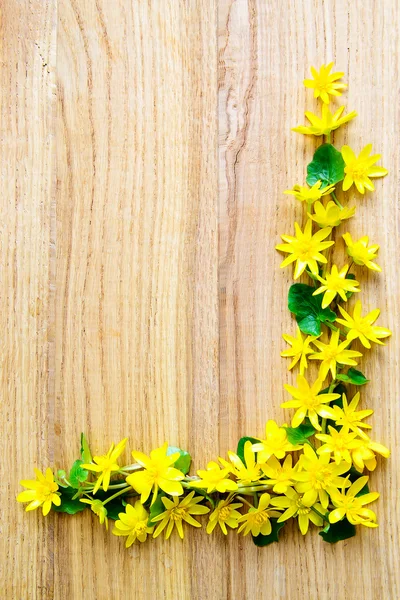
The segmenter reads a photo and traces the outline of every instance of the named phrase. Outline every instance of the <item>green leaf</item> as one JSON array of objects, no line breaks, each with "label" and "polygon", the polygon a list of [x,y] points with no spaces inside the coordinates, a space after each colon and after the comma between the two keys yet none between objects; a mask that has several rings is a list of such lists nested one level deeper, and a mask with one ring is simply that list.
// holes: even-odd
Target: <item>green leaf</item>
[{"label": "green leaf", "polygon": [[92,462],[92,457],[87,440],[84,434],[85,433],[81,433],[81,455],[83,463],[87,464]]},{"label": "green leaf", "polygon": [[323,144],[315,151],[312,162],[307,167],[307,176],[306,181],[309,186],[313,186],[318,181],[322,181],[322,187],[339,182],[344,179],[344,171],[345,163],[340,152],[330,144]]},{"label": "green leaf", "polygon": [[86,481],[88,477],[88,471],[81,468],[83,461],[79,459],[74,462],[69,475],[69,481],[72,487],[76,489],[80,488],[80,484]]},{"label": "green leaf", "polygon": [[123,502],[118,497],[114,500],[109,502],[105,505],[105,507],[107,511],[107,517],[111,519],[112,520],[119,520],[119,513],[126,513],[125,509],[126,503],[124,505]]},{"label": "green leaf", "polygon": [[73,500],[73,497],[77,490],[71,487],[61,488],[61,505],[59,506],[52,505],[52,510],[56,512],[61,512],[66,513],[72,515],[82,511],[86,509],[88,505],[81,502],[77,499]]},{"label": "green leaf", "polygon": [[179,458],[175,462],[173,466],[184,474],[186,475],[189,472],[191,463],[191,456],[188,452],[176,447],[169,446],[167,450],[167,456],[175,453],[179,453]]},{"label": "green leaf", "polygon": [[277,523],[277,519],[271,519],[271,523],[272,529],[271,533],[268,535],[264,535],[260,534],[257,536],[252,536],[254,544],[259,547],[263,547],[268,545],[274,542],[279,542],[279,531],[285,526],[286,522]]},{"label": "green leaf", "polygon": [[315,431],[316,431],[312,425],[305,424],[301,424],[301,425],[295,428],[290,427],[286,427],[286,431],[289,442],[294,445],[307,443],[310,436],[314,435]]},{"label": "green leaf", "polygon": [[355,536],[356,532],[355,526],[350,523],[346,518],[334,524],[327,524],[325,528],[318,533],[323,539],[323,540],[329,543],[333,544],[338,542]]},{"label": "green leaf", "polygon": [[238,443],[237,450],[237,455],[242,461],[245,465],[244,451],[244,447],[247,440],[248,441],[252,442],[252,444],[260,443],[260,439],[257,439],[253,437],[246,437],[248,436],[240,438],[240,439]]},{"label": "green leaf", "polygon": [[364,385],[370,381],[359,371],[351,367],[346,374],[339,373],[336,378],[341,381],[347,382],[357,386]]},{"label": "green leaf", "polygon": [[166,509],[161,499],[166,495],[165,493],[161,492],[157,495],[157,497],[155,501],[150,507],[150,512],[148,521],[148,525],[149,527],[154,525],[154,523],[152,523],[152,519],[154,518],[166,510]]},{"label": "green leaf", "polygon": [[336,314],[328,307],[322,310],[322,295],[313,296],[315,288],[305,284],[297,283],[291,286],[289,290],[288,301],[288,308],[295,316],[300,329],[303,333],[314,336],[320,335],[321,331],[321,323],[332,322],[336,321]]}]

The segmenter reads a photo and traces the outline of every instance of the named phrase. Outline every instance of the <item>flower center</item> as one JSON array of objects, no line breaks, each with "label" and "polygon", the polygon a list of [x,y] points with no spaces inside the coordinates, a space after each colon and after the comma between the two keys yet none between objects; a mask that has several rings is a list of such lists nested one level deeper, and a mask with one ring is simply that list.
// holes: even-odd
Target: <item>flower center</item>
[{"label": "flower center", "polygon": [[309,507],[304,506],[300,498],[296,501],[296,505],[298,509],[298,514],[304,515],[309,513],[311,510],[311,508]]},{"label": "flower center", "polygon": [[186,513],[186,510],[187,509],[178,507],[171,510],[170,517],[173,521],[181,521]]},{"label": "flower center", "polygon": [[222,508],[219,513],[219,520],[221,521],[225,521],[230,517],[231,511],[230,507],[226,506]]},{"label": "flower center", "polygon": [[146,532],[147,528],[147,521],[140,521],[136,524],[135,529],[138,535],[140,535]]},{"label": "flower center", "polygon": [[268,515],[264,512],[258,512],[254,517],[254,522],[259,525],[261,525],[267,522],[269,519]]}]

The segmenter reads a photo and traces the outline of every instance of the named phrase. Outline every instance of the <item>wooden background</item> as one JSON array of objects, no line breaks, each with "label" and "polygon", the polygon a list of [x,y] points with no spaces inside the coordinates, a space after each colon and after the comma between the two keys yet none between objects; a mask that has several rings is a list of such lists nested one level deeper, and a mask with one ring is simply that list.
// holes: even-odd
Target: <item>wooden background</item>
[{"label": "wooden background", "polygon": [[[396,600],[400,598],[399,543],[399,238],[399,2],[394,0],[5,0],[1,7],[0,284],[1,402],[1,598],[11,599],[174,599]],[[334,59],[350,85],[344,102],[360,116],[335,136],[336,145],[349,141],[356,149],[372,141],[391,175],[377,183],[376,194],[353,198],[359,208],[349,230],[381,243],[382,275],[363,275],[363,303],[382,308],[381,323],[398,331],[386,348],[369,353],[361,364],[373,381],[363,391],[364,404],[375,408],[374,437],[392,448],[392,459],[374,472],[371,483],[383,496],[376,508],[381,527],[333,547],[324,544],[315,531],[304,539],[295,526],[286,527],[281,543],[259,550],[247,539],[188,531],[186,542],[155,540],[126,551],[121,540],[104,531],[89,512],[73,517],[25,512],[15,501],[19,479],[31,476],[33,466],[68,467],[77,456],[80,432],[85,430],[95,451],[104,452],[111,443],[129,434],[131,448],[151,449],[165,440],[191,450],[197,468],[233,447],[242,434],[261,435],[268,416],[282,420],[283,382],[291,379],[280,356],[281,334],[294,328],[285,303],[292,272],[279,270],[280,257],[274,250],[279,233],[291,231],[301,208],[281,192],[302,181],[316,142],[289,131],[315,103],[301,84],[310,67]]]}]

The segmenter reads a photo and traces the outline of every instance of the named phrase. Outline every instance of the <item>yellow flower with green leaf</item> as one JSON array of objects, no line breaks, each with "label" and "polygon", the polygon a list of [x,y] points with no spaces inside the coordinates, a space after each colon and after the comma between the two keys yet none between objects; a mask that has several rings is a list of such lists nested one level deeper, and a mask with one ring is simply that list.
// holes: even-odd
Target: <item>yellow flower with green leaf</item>
[{"label": "yellow flower with green leaf", "polygon": [[157,538],[166,527],[165,536],[168,540],[175,526],[179,536],[182,540],[184,536],[183,527],[183,522],[198,528],[202,525],[192,516],[202,515],[206,514],[211,510],[207,507],[198,503],[205,499],[201,496],[194,497],[196,492],[192,491],[180,501],[175,496],[172,500],[166,497],[162,497],[161,500],[166,510],[152,519],[153,523],[159,522],[159,524],[154,532],[153,537]]},{"label": "yellow flower with green leaf", "polygon": [[234,529],[238,528],[238,522],[242,514],[236,510],[244,505],[239,502],[233,502],[228,498],[219,501],[216,507],[210,515],[206,530],[210,535],[218,524],[224,535],[228,533],[227,527]]},{"label": "yellow flower with green leaf", "polygon": [[342,155],[346,165],[344,170],[345,176],[343,183],[343,190],[347,191],[354,183],[359,193],[364,194],[365,190],[374,191],[374,185],[370,178],[384,177],[388,173],[387,169],[374,165],[380,159],[381,155],[377,154],[369,156],[372,150],[372,144],[367,144],[357,157],[352,149],[346,145],[342,147]]},{"label": "yellow flower with green leaf", "polygon": [[108,531],[108,520],[107,516],[108,512],[102,501],[97,499],[92,500],[87,498],[83,499],[80,499],[80,502],[90,505],[91,511],[99,517],[99,521],[101,525],[105,523],[106,528]]},{"label": "yellow flower with green leaf", "polygon": [[335,96],[341,96],[342,94],[341,90],[347,89],[347,84],[337,82],[343,77],[344,73],[342,72],[338,72],[330,73],[334,63],[332,62],[327,65],[323,64],[318,71],[313,67],[311,67],[311,72],[314,79],[304,79],[304,86],[313,89],[315,98],[320,98],[324,103],[329,104],[330,100],[330,95]]},{"label": "yellow flower with green leaf", "polygon": [[285,493],[288,487],[295,485],[292,479],[292,475],[295,471],[297,467],[293,467],[293,459],[291,454],[288,453],[282,465],[275,456],[271,456],[267,462],[261,467],[265,475],[268,479],[265,480],[265,484],[272,486],[272,492],[279,494]]},{"label": "yellow flower with green leaf", "polygon": [[313,350],[309,344],[320,336],[303,336],[298,326],[297,328],[296,338],[287,334],[283,334],[283,339],[292,347],[281,352],[281,357],[288,357],[293,359],[288,368],[290,371],[300,360],[300,374],[304,374],[305,369],[307,369],[307,355],[313,352]]},{"label": "yellow flower with green leaf", "polygon": [[322,307],[323,309],[327,308],[336,296],[338,294],[346,303],[347,299],[346,292],[351,292],[353,293],[361,291],[358,289],[359,283],[353,279],[347,278],[346,277],[347,272],[350,265],[346,265],[339,271],[336,265],[332,265],[331,272],[322,277],[318,275],[316,277],[323,285],[314,291],[313,295],[324,294],[322,301]]},{"label": "yellow flower with green leaf", "polygon": [[354,525],[363,525],[372,528],[377,527],[376,516],[372,510],[364,508],[365,505],[375,501],[379,498],[380,494],[376,492],[370,492],[357,497],[357,495],[366,485],[369,478],[365,476],[357,479],[350,487],[347,491],[332,490],[330,494],[332,503],[335,508],[329,515],[329,519],[330,523],[336,523],[342,520],[346,517],[349,522]]},{"label": "yellow flower with green leaf", "polygon": [[120,468],[116,461],[126,448],[127,437],[116,445],[112,444],[107,454],[93,457],[93,462],[81,465],[82,468],[93,472],[99,475],[93,490],[94,495],[102,485],[104,491],[107,491],[112,473],[118,472]]},{"label": "yellow flower with green leaf", "polygon": [[346,244],[346,249],[347,253],[357,265],[366,266],[370,269],[381,273],[381,267],[372,261],[377,257],[379,246],[380,245],[374,244],[368,247],[369,240],[369,236],[364,236],[357,241],[353,241],[350,233],[347,233],[342,236]]},{"label": "yellow flower with green leaf", "polygon": [[360,393],[357,392],[348,405],[346,394],[342,394],[343,407],[334,406],[335,414],[335,422],[337,426],[347,427],[359,436],[369,441],[369,439],[363,429],[371,429],[370,425],[363,423],[363,419],[373,414],[374,411],[369,409],[357,411],[357,409],[360,399]]},{"label": "yellow flower with green leaf", "polygon": [[286,408],[297,408],[296,412],[292,420],[292,428],[298,427],[308,416],[313,427],[318,430],[321,430],[318,417],[333,419],[335,418],[335,411],[329,406],[325,405],[341,396],[335,393],[326,393],[320,394],[323,383],[321,379],[317,379],[311,387],[303,375],[298,375],[297,380],[297,388],[286,383],[284,387],[294,399],[283,403],[282,402],[281,407]]},{"label": "yellow flower with green leaf", "polygon": [[362,353],[352,350],[348,350],[347,348],[351,342],[350,340],[345,340],[341,342],[339,338],[340,334],[339,330],[332,332],[329,344],[326,344],[318,340],[313,342],[317,347],[319,351],[309,356],[309,360],[316,360],[321,361],[319,378],[324,381],[329,371],[331,371],[332,377],[336,378],[337,365],[343,365],[356,366],[357,362],[353,359],[362,357]]},{"label": "yellow flower with green leaf", "polygon": [[312,507],[303,504],[302,499],[302,495],[297,492],[292,488],[288,488],[284,493],[286,495],[271,499],[271,504],[281,509],[286,509],[284,513],[278,518],[278,523],[284,522],[290,518],[298,518],[298,522],[301,533],[304,535],[308,532],[310,521],[316,525],[321,527],[323,524],[323,518],[312,509],[314,509],[320,513],[324,514],[324,509],[319,503],[315,503]]},{"label": "yellow flower with green leaf", "polygon": [[152,505],[154,503],[159,489],[172,496],[178,496],[183,494],[183,488],[180,482],[184,478],[184,474],[180,471],[172,466],[179,458],[179,451],[168,455],[168,444],[166,441],[163,446],[152,451],[149,457],[141,452],[133,451],[132,455],[135,461],[141,465],[145,470],[137,472],[130,475],[126,478],[126,482],[134,488],[141,496],[142,504],[146,501],[153,489]]},{"label": "yellow flower with green leaf", "polygon": [[352,316],[339,305],[339,309],[343,318],[337,318],[336,321],[348,329],[347,338],[349,340],[359,339],[365,348],[371,348],[370,341],[377,344],[384,345],[381,339],[391,336],[392,332],[387,328],[373,325],[380,315],[380,309],[375,309],[363,317],[361,313],[362,307],[361,301],[357,301],[354,307],[353,314]]},{"label": "yellow flower with green leaf", "polygon": [[21,480],[19,484],[28,489],[20,493],[17,498],[17,501],[23,503],[29,502],[29,503],[25,510],[28,511],[35,510],[41,506],[43,515],[45,516],[50,512],[52,505],[59,506],[61,505],[60,493],[58,492],[59,486],[54,480],[54,476],[50,468],[47,468],[44,475],[39,469],[34,469],[36,480]]},{"label": "yellow flower with green leaf", "polygon": [[285,427],[281,427],[273,420],[269,420],[266,425],[266,432],[265,439],[252,445],[253,451],[258,453],[257,459],[260,464],[266,463],[272,455],[279,459],[283,459],[287,453],[301,449],[302,445],[292,445],[288,440]]},{"label": "yellow flower with green leaf", "polygon": [[333,454],[333,458],[336,464],[340,464],[342,460],[351,463],[352,461],[350,452],[358,446],[357,433],[351,432],[348,426],[344,425],[339,431],[329,425],[328,428],[329,434],[316,434],[315,437],[325,443],[317,449],[317,453],[320,455],[327,453],[329,455]]},{"label": "yellow flower with green leaf", "polygon": [[280,267],[283,268],[296,261],[294,279],[297,279],[304,271],[307,267],[315,276],[318,275],[318,263],[327,263],[326,257],[321,253],[329,247],[333,245],[335,241],[323,241],[331,234],[331,228],[323,228],[313,235],[312,230],[312,221],[308,220],[302,233],[299,223],[295,223],[295,236],[280,235],[285,243],[276,245],[276,249],[290,255],[281,263]]},{"label": "yellow flower with green leaf", "polygon": [[390,450],[383,445],[372,441],[369,439],[361,439],[358,445],[351,453],[353,463],[355,467],[359,472],[363,471],[365,467],[370,471],[376,470],[377,462],[375,453],[387,458],[390,456]]},{"label": "yellow flower with green leaf", "polygon": [[125,544],[126,548],[128,548],[137,540],[140,542],[146,542],[147,536],[153,534],[154,526],[148,526],[149,514],[138,499],[133,506],[130,504],[126,504],[125,511],[118,514],[119,520],[115,521],[115,526],[111,533],[117,536],[122,536],[127,538]]},{"label": "yellow flower with green leaf", "polygon": [[320,117],[308,111],[304,114],[312,126],[298,126],[291,129],[294,131],[302,134],[319,136],[328,135],[342,125],[348,122],[357,116],[357,112],[353,111],[345,116],[341,116],[345,108],[344,106],[339,107],[334,114],[330,112],[326,104],[323,104],[322,109],[322,116]]},{"label": "yellow flower with green leaf", "polygon": [[200,481],[193,481],[190,483],[191,487],[206,489],[207,493],[215,491],[222,493],[229,491],[236,491],[238,488],[238,484],[229,478],[231,471],[231,467],[228,462],[228,467],[221,469],[219,465],[214,461],[210,461],[207,466],[207,470],[198,470],[197,473],[200,478]]},{"label": "yellow flower with green leaf", "polygon": [[298,493],[303,494],[302,503],[307,506],[312,506],[316,503],[318,498],[324,509],[328,508],[329,500],[328,492],[330,495],[332,490],[343,486],[346,487],[350,486],[350,482],[345,478],[340,476],[350,470],[351,464],[343,461],[338,465],[330,460],[329,454],[317,455],[313,448],[306,444],[304,447],[304,453],[300,458],[300,470],[292,475],[296,483],[295,488]]},{"label": "yellow flower with green leaf", "polygon": [[239,518],[239,523],[242,523],[238,530],[238,534],[243,531],[243,535],[246,536],[251,532],[253,536],[258,536],[259,534],[268,535],[271,533],[272,529],[270,518],[275,518],[280,517],[281,513],[269,507],[271,498],[269,494],[265,493],[260,496],[258,507],[251,507],[248,512]]},{"label": "yellow flower with green leaf", "polygon": [[318,226],[322,228],[339,226],[343,221],[352,217],[355,213],[355,207],[345,207],[341,208],[332,201],[329,201],[325,206],[318,200],[314,205],[314,214],[308,213],[308,217],[318,224]]},{"label": "yellow flower with green leaf", "polygon": [[318,181],[311,187],[305,187],[295,184],[292,190],[285,190],[284,194],[288,195],[292,195],[298,200],[304,202],[309,205],[321,199],[321,197],[331,194],[335,188],[335,184],[330,185],[322,187],[322,181]]},{"label": "yellow flower with green leaf", "polygon": [[238,455],[230,451],[228,451],[229,462],[221,458],[219,460],[239,481],[241,485],[249,485],[250,483],[258,481],[263,475],[261,470],[261,466],[257,463],[254,451],[252,449],[252,441],[247,440],[244,445],[243,454],[244,452],[244,463]]}]

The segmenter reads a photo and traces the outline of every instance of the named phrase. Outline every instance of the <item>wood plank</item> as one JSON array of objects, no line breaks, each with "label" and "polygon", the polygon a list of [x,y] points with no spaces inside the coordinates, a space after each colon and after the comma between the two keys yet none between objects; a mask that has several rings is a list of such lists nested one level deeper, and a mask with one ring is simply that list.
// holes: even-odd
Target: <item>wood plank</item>
[{"label": "wood plank", "polygon": [[[106,451],[111,443],[129,435],[129,449],[151,450],[165,441],[192,450],[196,464],[202,464],[218,447],[218,373],[217,196],[218,192],[217,139],[216,6],[214,0],[175,1],[59,0],[57,168],[58,183],[57,206],[56,405],[56,454],[59,464],[69,465],[77,456],[80,432],[85,430],[96,453]],[[178,538],[165,543],[161,538],[126,550],[121,540],[102,530],[89,513],[75,518],[61,517],[56,520],[56,598],[181,598],[202,597],[197,590],[205,579],[215,590],[220,576],[208,572],[211,542],[200,545],[191,534],[183,545]],[[215,560],[222,568],[222,553]]]},{"label": "wood plank", "polygon": [[[280,335],[295,328],[286,307],[287,290],[292,280],[290,269],[278,270],[282,258],[273,250],[280,233],[291,233],[295,218],[301,218],[301,208],[281,193],[304,179],[305,169],[316,146],[315,141],[291,132],[289,128],[303,122],[303,112],[316,106],[309,91],[301,86],[310,66],[334,61],[350,83],[344,103],[360,114],[349,127],[335,133],[334,140],[339,147],[347,141],[357,149],[370,142],[383,154],[383,164],[390,169],[390,176],[377,182],[375,195],[351,199],[357,206],[357,215],[348,228],[355,235],[367,234],[381,246],[380,259],[383,275],[362,275],[364,304],[382,309],[381,322],[396,330],[399,311],[399,279],[396,257],[399,227],[398,177],[399,169],[399,124],[398,111],[399,73],[399,3],[392,1],[377,4],[371,0],[352,3],[342,0],[328,2],[279,0],[219,0],[220,105],[220,311],[221,451],[233,446],[240,435],[261,435],[267,418],[287,419],[279,405],[284,399],[283,382],[294,381],[279,353],[283,348]],[[363,531],[337,548],[325,545],[315,532],[304,539],[294,525],[282,534],[282,542],[260,550],[231,536],[228,598],[255,598],[333,600],[400,597],[399,573],[396,564],[399,541],[399,505],[396,499],[399,482],[399,438],[398,371],[399,341],[396,335],[384,349],[375,349],[364,357],[361,365],[372,381],[363,391],[363,405],[374,408],[374,437],[392,448],[392,458],[386,465],[382,460],[371,478],[372,487],[383,495],[376,509],[381,526],[378,531]]]},{"label": "wood plank", "polygon": [[2,475],[0,498],[2,508],[0,552],[1,575],[0,584],[2,598],[53,598],[53,563],[52,556],[54,529],[52,520],[45,520],[39,515],[25,512],[14,500],[20,491],[19,480],[33,477],[33,466],[54,465],[53,422],[54,391],[52,365],[54,338],[54,194],[55,188],[54,153],[56,0],[34,0],[28,3],[14,2],[2,3],[0,18],[0,51],[1,61],[0,82],[1,136],[0,155],[2,192],[0,201],[1,221],[0,283],[1,369],[1,386],[2,408],[0,412]]}]

